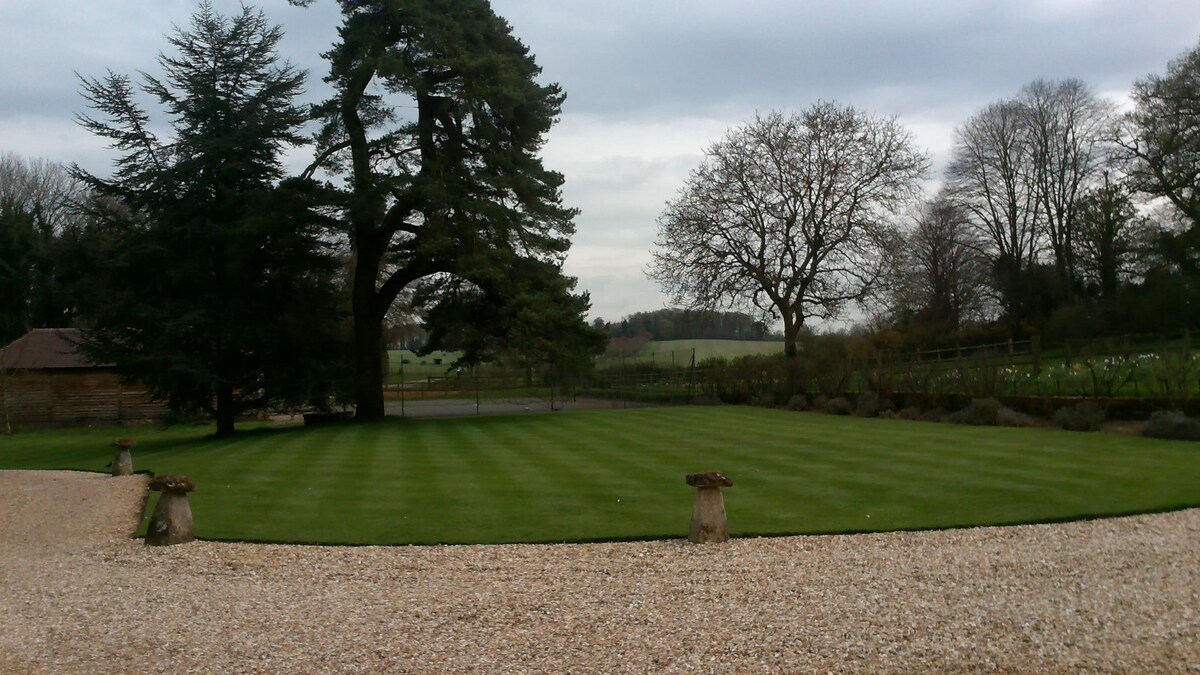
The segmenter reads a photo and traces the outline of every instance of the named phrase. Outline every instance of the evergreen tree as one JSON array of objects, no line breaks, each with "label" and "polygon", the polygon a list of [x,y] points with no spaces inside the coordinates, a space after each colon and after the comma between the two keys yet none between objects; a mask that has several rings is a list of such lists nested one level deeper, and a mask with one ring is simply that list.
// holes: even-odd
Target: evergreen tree
[{"label": "evergreen tree", "polygon": [[84,95],[101,119],[80,115],[80,123],[121,152],[111,179],[98,177],[76,167],[74,171],[93,190],[87,213],[94,221],[78,235],[76,249],[77,295],[85,314],[85,349],[96,361],[114,361],[126,376],[141,380],[179,411],[206,410],[216,418],[218,434],[233,433],[236,415],[272,401],[320,400],[325,390],[314,378],[335,352],[336,301],[332,280],[336,268],[319,239],[324,224],[312,205],[327,200],[320,187],[305,179],[284,181],[280,158],[284,148],[303,142],[299,132],[307,113],[294,102],[303,87],[304,74],[278,58],[276,49],[283,32],[246,6],[234,17],[220,16],[206,1],[192,18],[190,30],[178,29],[167,40],[176,53],[158,56],[164,78],[145,75],[140,88],[160,104],[169,118],[170,140],[162,141],[152,131],[151,116],[138,105],[130,78],[111,73],[100,79],[83,79]]},{"label": "evergreen tree", "polygon": [[562,176],[543,167],[538,152],[565,99],[559,87],[535,82],[540,70],[527,49],[485,0],[348,0],[341,3],[344,17],[339,40],[327,55],[335,96],[321,108],[326,122],[311,172],[323,170],[345,175],[348,183],[348,224],[354,255],[352,301],[357,369],[357,418],[371,420],[383,417],[382,323],[395,298],[412,283],[444,275],[485,289],[501,264],[535,260],[557,270],[569,245],[574,211],[561,205]]},{"label": "evergreen tree", "polygon": [[467,282],[463,277],[446,277],[427,284],[418,295],[430,308],[426,320],[431,330],[426,350],[449,350],[462,352],[461,362],[473,365],[486,362],[503,361],[529,372],[546,366],[560,376],[580,374],[591,369],[595,356],[603,352],[609,336],[580,319],[589,309],[588,295],[574,293],[575,279],[564,276],[557,264],[529,258],[513,257],[506,263],[472,275],[478,282]]}]

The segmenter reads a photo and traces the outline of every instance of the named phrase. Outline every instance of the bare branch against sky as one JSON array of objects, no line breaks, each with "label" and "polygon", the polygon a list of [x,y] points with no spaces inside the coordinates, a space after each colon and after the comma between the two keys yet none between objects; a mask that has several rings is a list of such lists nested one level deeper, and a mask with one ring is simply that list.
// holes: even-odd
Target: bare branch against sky
[{"label": "bare branch against sky", "polygon": [[[1200,4],[1192,0],[890,0],[798,2],[791,0],[612,0],[605,2],[549,0],[493,0],[493,6],[535,54],[547,80],[561,83],[569,97],[544,153],[547,165],[566,174],[565,202],[583,210],[567,268],[593,296],[593,315],[610,318],[663,306],[664,296],[641,272],[650,258],[657,217],[702,158],[702,150],[737,124],[762,110],[799,110],[823,98],[898,119],[932,155],[935,175],[940,177],[952,144],[952,130],[990,102],[1014,96],[1028,81],[1078,78],[1121,106],[1137,78],[1163,70],[1169,60],[1200,40]],[[152,58],[173,24],[184,24],[197,3],[186,0],[107,0],[100,2],[6,0],[0,3],[0,37],[6,48],[0,64],[0,150],[105,171],[113,155],[73,121],[84,105],[76,75],[103,76],[105,67],[128,74],[156,68]],[[288,32],[280,51],[311,74],[309,97],[321,98],[325,65],[319,56],[334,40],[338,14],[335,0],[319,0],[309,9],[294,8],[285,0],[261,0],[258,5]],[[219,12],[235,12],[239,0],[214,0]],[[298,172],[309,158],[300,155],[291,159]]]}]

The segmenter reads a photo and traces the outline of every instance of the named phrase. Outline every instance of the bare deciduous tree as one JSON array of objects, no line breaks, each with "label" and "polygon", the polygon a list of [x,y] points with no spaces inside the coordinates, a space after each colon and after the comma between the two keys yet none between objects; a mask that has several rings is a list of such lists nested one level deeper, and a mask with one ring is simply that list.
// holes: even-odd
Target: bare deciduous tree
[{"label": "bare deciduous tree", "polygon": [[725,138],[708,148],[704,163],[694,170],[682,190],[658,219],[658,236],[649,273],[677,302],[694,308],[751,307],[764,317],[782,320],[787,356],[796,355],[796,337],[808,318],[834,318],[848,302],[861,301],[884,269],[882,246],[896,210],[918,193],[917,182],[927,171],[928,157],[914,147],[911,135],[893,119],[876,117],[832,102],[820,102],[797,114],[770,113],[729,132]]},{"label": "bare deciduous tree", "polygon": [[75,216],[71,206],[74,199],[79,195],[80,187],[78,183],[62,165],[40,158],[25,159],[14,153],[8,152],[0,155],[0,203],[33,214],[38,227],[57,232],[74,221]]},{"label": "bare deciduous tree", "polygon": [[1132,95],[1135,108],[1123,118],[1119,141],[1131,180],[1137,189],[1152,196],[1166,198],[1191,221],[1193,228],[1200,224],[1200,45],[1169,63],[1165,75],[1151,75],[1135,83]]},{"label": "bare deciduous tree", "polygon": [[1097,290],[1102,298],[1111,299],[1116,296],[1119,282],[1123,279],[1135,275],[1139,246],[1143,246],[1150,233],[1150,226],[1145,217],[1139,215],[1131,197],[1128,184],[1114,179],[1109,172],[1104,172],[1101,183],[1081,194],[1076,208],[1078,265],[1081,279],[1088,287]]},{"label": "bare deciduous tree", "polygon": [[1038,254],[1040,235],[1038,224],[1040,212],[1036,177],[1027,162],[1028,134],[1023,107],[1014,100],[992,103],[955,130],[955,147],[947,171],[948,187],[953,198],[967,209],[981,234],[982,248],[992,267],[1000,300],[1014,336],[1020,333],[1023,274],[1034,262]]},{"label": "bare deciduous tree", "polygon": [[1096,181],[1108,155],[1105,140],[1110,134],[1112,104],[1095,96],[1088,85],[1076,78],[1055,82],[1037,80],[1022,88],[1017,100],[1024,112],[1027,135],[1027,159],[1036,190],[1039,210],[1042,216],[1046,241],[1053,254],[1058,281],[1067,297],[1071,297],[1077,280],[1075,237],[1077,204],[1083,190]]},{"label": "bare deciduous tree", "polygon": [[983,319],[987,308],[988,276],[987,262],[979,251],[978,234],[972,226],[964,208],[942,195],[918,206],[912,228],[903,234],[898,244],[897,266],[894,271],[891,298],[893,314],[906,314],[914,325],[913,329],[931,336],[944,335],[961,328],[966,322]]},{"label": "bare deciduous tree", "polygon": [[58,244],[65,231],[74,227],[79,219],[71,205],[80,193],[80,187],[63,166],[41,159],[25,159],[11,153],[0,154],[0,346],[36,327],[62,327],[70,317],[70,304],[60,291],[62,268],[55,256]]}]

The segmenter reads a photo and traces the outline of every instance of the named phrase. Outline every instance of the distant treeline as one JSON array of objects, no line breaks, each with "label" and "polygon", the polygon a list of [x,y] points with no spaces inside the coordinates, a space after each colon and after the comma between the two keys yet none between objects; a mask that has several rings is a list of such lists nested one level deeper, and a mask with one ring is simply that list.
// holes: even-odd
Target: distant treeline
[{"label": "distant treeline", "polygon": [[655,311],[634,313],[612,323],[598,317],[593,322],[593,326],[616,338],[633,338],[640,337],[660,341],[690,339],[771,340],[782,339],[780,335],[771,332],[767,325],[747,314],[738,312],[714,312],[674,309],[664,309]]}]

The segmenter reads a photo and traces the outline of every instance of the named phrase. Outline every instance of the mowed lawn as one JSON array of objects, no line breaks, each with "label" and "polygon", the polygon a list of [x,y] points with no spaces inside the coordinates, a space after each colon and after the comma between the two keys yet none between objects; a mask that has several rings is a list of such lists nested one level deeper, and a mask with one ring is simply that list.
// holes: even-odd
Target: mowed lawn
[{"label": "mowed lawn", "polygon": [[683,482],[685,473],[713,469],[725,471],[736,484],[724,492],[733,536],[898,530],[1049,521],[1200,506],[1200,444],[1107,434],[971,426],[839,417],[742,407],[686,407],[451,419],[399,420],[373,425],[251,430],[230,441],[206,438],[207,428],[140,428],[39,432],[0,438],[0,468],[103,470],[113,453],[106,443],[118,434],[138,438],[134,468],[189,475],[199,486],[191,498],[198,536],[209,539],[354,544],[474,543],[580,541],[686,536],[694,491]]}]

